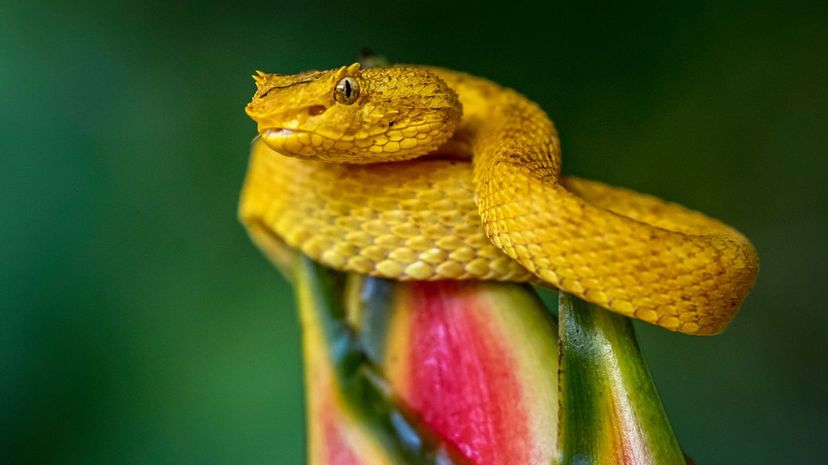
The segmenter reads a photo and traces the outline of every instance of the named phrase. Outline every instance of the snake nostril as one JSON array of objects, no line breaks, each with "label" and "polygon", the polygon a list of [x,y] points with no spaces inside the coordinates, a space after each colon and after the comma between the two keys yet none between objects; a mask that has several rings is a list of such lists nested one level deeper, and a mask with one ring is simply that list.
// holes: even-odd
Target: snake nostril
[{"label": "snake nostril", "polygon": [[316,105],[309,107],[308,110],[309,115],[313,116],[317,116],[325,112],[327,108],[325,106],[319,105]]}]

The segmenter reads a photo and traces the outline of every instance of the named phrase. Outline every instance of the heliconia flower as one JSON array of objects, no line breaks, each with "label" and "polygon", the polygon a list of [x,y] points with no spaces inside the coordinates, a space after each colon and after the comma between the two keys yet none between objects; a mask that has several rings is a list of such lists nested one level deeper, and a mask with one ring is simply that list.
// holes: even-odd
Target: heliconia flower
[{"label": "heliconia flower", "polygon": [[303,257],[297,261],[295,281],[303,337],[308,435],[308,465],[396,465],[403,464],[448,465],[467,463],[453,450],[437,437],[413,423],[404,408],[395,401],[384,380],[373,368],[362,350],[359,339],[346,322],[341,300],[341,286],[336,282],[341,276]]},{"label": "heliconia flower", "polygon": [[424,426],[448,442],[473,463],[479,465],[520,465],[551,464],[556,450],[558,414],[558,382],[557,326],[529,285],[476,281],[398,282],[355,276],[348,293],[351,319],[360,330],[366,351],[384,374],[393,392]]},{"label": "heliconia flower", "polygon": [[561,293],[560,342],[555,316],[546,310],[529,285],[474,281],[400,282],[333,272],[303,257],[295,262],[295,280],[303,332],[308,428],[308,463],[313,465],[458,464],[481,465],[586,464],[684,464],[683,459],[635,340],[629,320]]}]

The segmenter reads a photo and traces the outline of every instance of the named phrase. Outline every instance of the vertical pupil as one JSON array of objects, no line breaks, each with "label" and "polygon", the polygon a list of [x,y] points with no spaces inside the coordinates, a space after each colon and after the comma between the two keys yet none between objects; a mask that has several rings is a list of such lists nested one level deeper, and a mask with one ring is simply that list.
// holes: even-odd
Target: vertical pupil
[{"label": "vertical pupil", "polygon": [[352,90],[350,80],[346,79],[344,85],[345,83],[345,94],[346,98],[350,98]]}]

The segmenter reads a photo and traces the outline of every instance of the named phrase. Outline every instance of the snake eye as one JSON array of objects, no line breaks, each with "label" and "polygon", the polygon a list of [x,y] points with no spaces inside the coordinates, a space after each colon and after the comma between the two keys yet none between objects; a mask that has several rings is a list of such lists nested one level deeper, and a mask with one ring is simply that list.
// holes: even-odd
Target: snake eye
[{"label": "snake eye", "polygon": [[359,85],[355,78],[349,77],[345,77],[339,81],[335,87],[334,92],[334,98],[337,102],[349,105],[354,103],[357,99],[359,95]]}]

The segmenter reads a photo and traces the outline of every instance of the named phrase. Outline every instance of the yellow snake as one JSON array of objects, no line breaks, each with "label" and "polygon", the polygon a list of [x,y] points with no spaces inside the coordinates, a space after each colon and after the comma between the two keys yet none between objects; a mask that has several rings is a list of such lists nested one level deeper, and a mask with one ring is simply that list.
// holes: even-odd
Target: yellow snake
[{"label": "yellow snake", "polygon": [[747,238],[723,223],[673,203],[593,181],[560,175],[560,144],[553,123],[539,106],[515,91],[461,72],[422,66],[399,66],[363,69],[357,64],[330,70],[288,75],[256,73],[257,90],[245,112],[257,122],[260,138],[254,142],[239,213],[257,244],[277,263],[286,263],[285,244],[334,269],[400,280],[474,279],[541,282],[619,313],[687,334],[714,334],[724,329],[753,285],[758,269],[758,256]]}]

